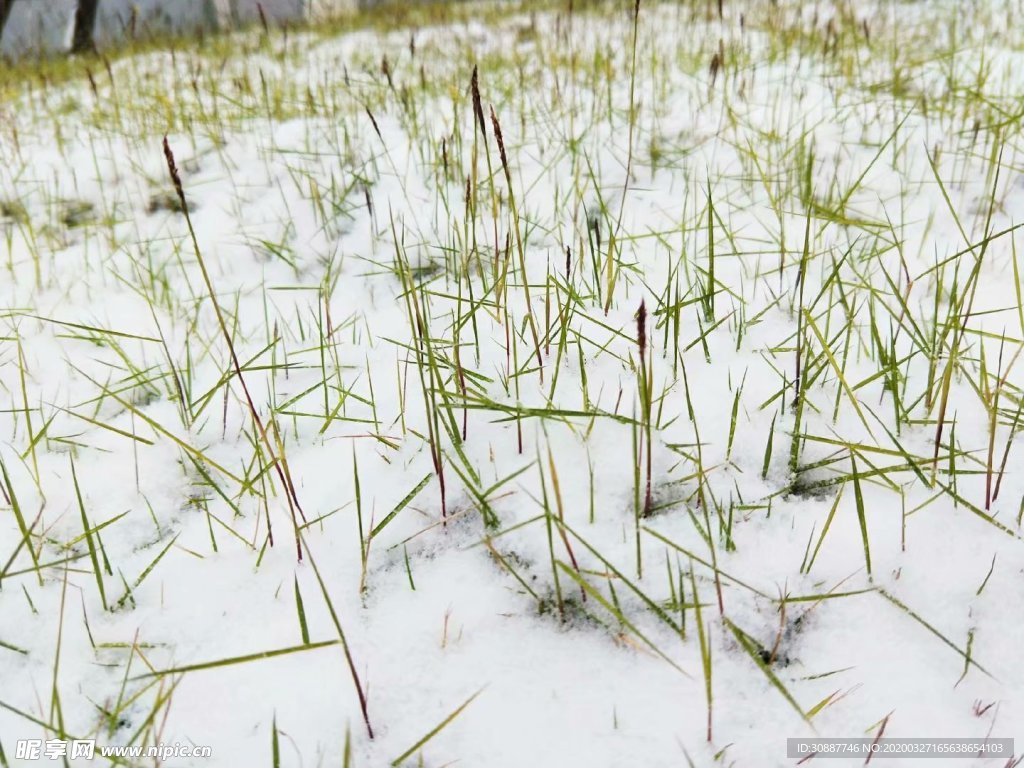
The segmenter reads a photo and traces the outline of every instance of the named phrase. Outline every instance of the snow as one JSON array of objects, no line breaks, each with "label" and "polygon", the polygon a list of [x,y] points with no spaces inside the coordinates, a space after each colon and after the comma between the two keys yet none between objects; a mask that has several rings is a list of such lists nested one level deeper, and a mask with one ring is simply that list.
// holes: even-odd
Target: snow
[{"label": "snow", "polygon": [[[459,709],[403,766],[785,766],[786,737],[1024,738],[1024,668],[1019,664],[1024,561],[1019,513],[1024,493],[1014,415],[1022,399],[1019,258],[1022,205],[1019,103],[1022,39],[993,5],[960,37],[965,11],[954,3],[801,6],[730,2],[722,22],[684,4],[641,8],[635,83],[630,82],[632,17],[620,10],[516,14],[487,6],[442,25],[272,37],[271,48],[215,61],[187,48],[115,60],[106,74],[16,93],[0,110],[0,460],[0,746],[13,766],[16,741],[64,733],[106,744],[208,744],[213,757],[169,759],[165,765],[271,765],[275,727],[281,765],[346,766],[389,765]],[[643,438],[636,314],[642,298],[648,312],[646,359],[652,363],[654,515],[636,521],[635,453]],[[942,377],[948,360],[952,291],[961,292],[987,240],[951,384],[938,463],[933,457]],[[806,384],[799,479],[790,470],[796,347],[802,338]],[[998,389],[995,465],[1010,446],[999,495],[984,511],[992,395]],[[180,170],[201,260],[177,204],[160,143],[165,133]],[[267,455],[284,456],[305,521],[298,558],[291,503]],[[203,275],[204,265],[267,438],[254,423]],[[709,725],[694,583],[712,660],[712,736]],[[489,144],[480,143],[469,85],[477,63]],[[514,214],[489,113],[492,104],[510,161]],[[904,415],[898,420],[882,356],[894,353]],[[741,631],[775,655],[766,673],[740,643]],[[716,252],[714,319],[704,316],[711,244]],[[829,21],[847,35],[836,58],[821,52]],[[304,646],[298,594],[310,643],[334,643],[254,660],[243,657]],[[443,454],[444,504],[430,444],[438,431]],[[727,57],[713,84],[709,64],[721,38]],[[921,350],[937,327],[937,375]],[[437,373],[416,358],[428,330]],[[607,253],[615,232],[614,289],[608,301]],[[517,251],[517,213],[530,292],[527,299]],[[85,531],[90,528],[105,594],[101,597]],[[542,369],[538,371],[529,313],[540,329]],[[662,324],[681,301],[679,337]],[[871,766],[911,766],[922,760],[873,758]],[[504,293],[493,270],[506,256],[509,273]],[[239,662],[167,675],[162,672],[225,660]],[[369,736],[352,670],[368,700]],[[825,212],[847,193],[842,220]],[[966,757],[943,765],[1004,765]],[[780,50],[785,30],[806,35]],[[32,532],[25,547],[16,509]],[[412,292],[395,255],[408,260]]]}]

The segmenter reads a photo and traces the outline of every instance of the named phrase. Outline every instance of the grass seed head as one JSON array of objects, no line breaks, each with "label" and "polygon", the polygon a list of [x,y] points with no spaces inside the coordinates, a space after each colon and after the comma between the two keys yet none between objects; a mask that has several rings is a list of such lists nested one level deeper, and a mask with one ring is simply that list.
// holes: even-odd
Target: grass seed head
[{"label": "grass seed head", "polygon": [[644,299],[642,299],[636,314],[637,330],[637,342],[642,360],[646,349],[646,321],[647,313]]},{"label": "grass seed head", "polygon": [[471,88],[474,112],[482,137],[486,140],[487,133],[485,120],[479,88],[478,66],[474,66],[471,81]]}]

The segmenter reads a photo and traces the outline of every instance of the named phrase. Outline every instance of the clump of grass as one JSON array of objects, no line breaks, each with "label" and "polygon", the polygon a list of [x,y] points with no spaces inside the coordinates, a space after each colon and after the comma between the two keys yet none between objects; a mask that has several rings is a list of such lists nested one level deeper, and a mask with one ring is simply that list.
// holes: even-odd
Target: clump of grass
[{"label": "clump of grass", "polygon": [[94,203],[84,200],[69,200],[62,202],[59,215],[61,224],[68,229],[77,229],[91,224],[96,221],[96,207]]},{"label": "clump of grass", "polygon": [[[150,196],[146,209],[147,213],[151,215],[164,211],[181,214],[185,212],[181,199],[176,193],[161,192],[157,192]],[[189,211],[192,212],[195,208],[189,203]]]}]

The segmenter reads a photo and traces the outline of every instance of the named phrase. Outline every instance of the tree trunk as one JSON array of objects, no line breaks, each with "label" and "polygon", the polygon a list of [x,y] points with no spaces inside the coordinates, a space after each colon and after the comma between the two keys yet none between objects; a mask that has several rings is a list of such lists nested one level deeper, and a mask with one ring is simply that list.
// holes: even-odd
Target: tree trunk
[{"label": "tree trunk", "polygon": [[14,2],[14,0],[0,0],[0,40],[2,40],[3,33],[6,22]]},{"label": "tree trunk", "polygon": [[79,0],[75,16],[74,30],[72,46],[72,53],[81,53],[95,51],[94,32],[99,0]]}]

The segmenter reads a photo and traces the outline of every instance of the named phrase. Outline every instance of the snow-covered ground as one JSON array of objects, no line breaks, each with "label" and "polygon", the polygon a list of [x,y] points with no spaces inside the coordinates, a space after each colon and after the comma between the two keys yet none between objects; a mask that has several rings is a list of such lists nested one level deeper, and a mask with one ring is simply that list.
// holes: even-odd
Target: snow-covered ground
[{"label": "snow-covered ground", "polygon": [[[105,62],[85,60],[42,79],[21,68],[0,76],[0,767],[29,765],[24,739],[95,739],[97,746],[172,744],[211,747],[212,757],[168,756],[163,766],[787,766],[787,738],[1015,738],[1024,750],[1024,576],[1022,439],[1024,319],[1020,262],[1024,208],[1021,2],[843,3],[728,1],[721,20],[715,3],[517,10],[484,5],[414,11],[400,27],[245,35]],[[870,765],[1016,766],[1008,752],[998,759],[873,757]],[[169,173],[165,134],[189,217]]]}]

